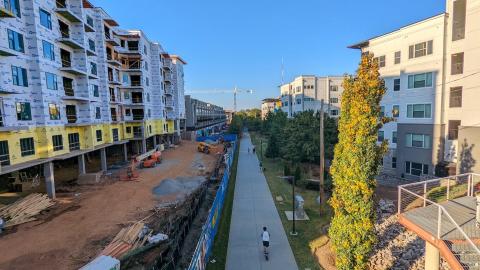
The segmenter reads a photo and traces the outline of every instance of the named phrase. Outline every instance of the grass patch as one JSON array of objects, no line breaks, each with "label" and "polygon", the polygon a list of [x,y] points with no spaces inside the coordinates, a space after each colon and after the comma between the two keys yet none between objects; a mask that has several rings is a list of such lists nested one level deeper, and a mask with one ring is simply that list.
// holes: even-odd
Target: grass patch
[{"label": "grass patch", "polygon": [[239,138],[237,147],[234,156],[234,158],[231,170],[231,174],[222,212],[217,233],[215,237],[213,248],[209,260],[215,259],[215,263],[208,262],[207,266],[207,270],[220,270],[225,269],[226,265],[228,243],[229,239],[229,235],[232,211],[235,186],[236,180],[238,157],[240,146],[240,138]]},{"label": "grass patch", "polygon": [[[287,220],[284,211],[291,211],[292,207],[292,186],[285,180],[277,177],[283,175],[283,162],[279,159],[271,159],[263,157],[263,165],[265,168],[265,175],[277,209],[299,268],[300,269],[310,268],[311,269],[321,269],[315,257],[311,248],[315,248],[324,245],[328,240],[327,236],[323,233],[325,225],[330,223],[332,212],[331,208],[327,206],[323,215],[319,214],[319,206],[315,201],[320,192],[311,190],[307,190],[297,186],[295,188],[295,193],[301,195],[305,201],[304,207],[306,212],[310,219],[309,221],[297,221],[296,226],[297,236],[291,236],[289,231],[292,231],[292,222]],[[260,160],[260,134],[251,132],[250,134]],[[267,139],[262,137],[263,149],[265,152]],[[278,196],[282,196],[284,202],[279,202],[274,199]]]}]

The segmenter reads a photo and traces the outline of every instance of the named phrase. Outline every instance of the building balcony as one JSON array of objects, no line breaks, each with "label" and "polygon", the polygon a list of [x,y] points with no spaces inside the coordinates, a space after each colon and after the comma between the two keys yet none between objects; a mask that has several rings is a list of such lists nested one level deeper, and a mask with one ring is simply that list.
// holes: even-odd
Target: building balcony
[{"label": "building balcony", "polygon": [[[6,7],[0,6],[0,17],[3,18],[15,18],[15,16],[10,10],[10,8]],[[7,4],[8,4],[8,2],[4,2]]]},{"label": "building balcony", "polygon": [[167,82],[171,82],[172,80],[172,76],[170,72],[165,72],[164,77],[164,81]]},{"label": "building balcony", "polygon": [[141,97],[132,97],[131,102],[133,104],[138,104],[143,105],[143,98]]},{"label": "building balcony", "polygon": [[80,43],[72,39],[69,32],[67,31],[61,31],[61,36],[57,41],[68,46],[73,49],[78,50],[82,50],[85,48]]},{"label": "building balcony", "polygon": [[57,0],[56,3],[56,5],[55,12],[59,14],[68,20],[73,23],[77,23],[82,22],[82,19],[75,14],[67,5],[65,0]]},{"label": "building balcony", "polygon": [[105,34],[105,42],[113,46],[120,46],[120,42],[119,38],[116,37],[109,34]]},{"label": "building balcony", "polygon": [[177,118],[176,114],[172,111],[168,111],[166,115],[166,118],[169,120],[173,120]]},{"label": "building balcony", "polygon": [[122,71],[131,72],[141,72],[141,62],[140,60],[136,60],[134,61],[129,61],[128,63],[121,66]]},{"label": "building balcony", "polygon": [[165,94],[168,95],[173,95],[173,89],[171,85],[166,85],[164,91]]},{"label": "building balcony", "polygon": [[84,26],[85,32],[95,32],[95,28],[94,30],[93,25],[88,24],[90,23],[85,23]]},{"label": "building balcony", "polygon": [[76,114],[67,114],[67,123],[72,124],[77,123],[77,121],[78,119]]},{"label": "building balcony", "polygon": [[173,109],[174,106],[173,101],[171,101],[167,100],[165,103],[165,107],[168,108]]},{"label": "building balcony", "polygon": [[117,50],[119,54],[129,55],[133,55],[142,56],[142,54],[139,49],[139,47],[130,47],[126,48],[122,47],[119,47],[115,49]]},{"label": "building balcony", "polygon": [[73,75],[87,75],[87,73],[85,71],[73,66],[71,60],[67,59],[63,59],[61,60],[62,66],[59,70],[69,73]]},{"label": "building balcony", "polygon": [[118,58],[113,57],[109,56],[107,56],[107,63],[114,66],[120,67],[122,65]]},{"label": "building balcony", "polygon": [[64,88],[65,94],[66,95],[61,98],[64,100],[71,100],[84,101],[88,101],[91,100],[87,97],[82,97],[77,94],[75,94],[75,92],[73,88]]},{"label": "building balcony", "polygon": [[121,85],[121,83],[117,77],[115,76],[109,76],[108,81],[109,84],[116,85]]},{"label": "building balcony", "polygon": [[15,56],[19,55],[19,52],[18,52],[7,47],[0,46],[0,56]]},{"label": "building balcony", "polygon": [[120,86],[120,88],[135,89],[139,88],[139,89],[143,88],[143,86],[141,82],[142,81],[131,81],[131,83],[129,84],[125,84]]},{"label": "building balcony", "polygon": [[163,61],[163,65],[162,67],[166,70],[171,70],[172,68],[172,63],[171,59],[164,59]]}]

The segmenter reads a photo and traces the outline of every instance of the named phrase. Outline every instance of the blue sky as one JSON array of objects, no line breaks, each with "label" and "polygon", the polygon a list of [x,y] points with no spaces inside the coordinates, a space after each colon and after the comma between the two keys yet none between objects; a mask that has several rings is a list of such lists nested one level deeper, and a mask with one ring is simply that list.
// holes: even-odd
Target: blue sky
[{"label": "blue sky", "polygon": [[[262,98],[279,96],[278,86],[281,81],[281,60],[283,56],[285,69],[285,80],[288,81],[301,74],[334,75],[354,72],[359,58],[359,52],[345,47],[357,42],[395,29],[402,26],[443,12],[446,8],[444,0],[282,0],[124,0],[92,0],[93,4],[104,8],[124,29],[142,29],[150,39],[160,42],[169,53],[181,55],[188,63],[185,70],[186,91],[192,91],[216,89],[229,90],[236,86],[245,89],[254,89],[254,94],[238,94],[238,109],[255,107],[259,107]],[[233,108],[233,94],[195,94],[192,96],[229,108]]]}]

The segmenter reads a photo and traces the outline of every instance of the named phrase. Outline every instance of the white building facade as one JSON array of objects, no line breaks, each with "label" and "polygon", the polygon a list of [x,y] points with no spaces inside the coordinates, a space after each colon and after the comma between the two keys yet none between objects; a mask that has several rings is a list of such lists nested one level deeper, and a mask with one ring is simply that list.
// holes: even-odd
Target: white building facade
[{"label": "white building facade", "polygon": [[320,111],[321,103],[322,99],[324,102],[324,111],[328,113],[330,117],[336,118],[340,115],[341,99],[341,95],[343,91],[342,82],[343,84],[343,76],[337,76],[321,77],[310,75],[303,75],[298,77],[297,77],[291,82],[280,86],[280,93],[281,109],[288,114],[288,117],[292,117],[296,113],[309,110]]},{"label": "white building facade", "polygon": [[[447,0],[447,12],[401,28],[394,31],[351,46],[365,52],[373,53],[379,64],[381,74],[387,87],[387,91],[381,103],[382,109],[387,116],[393,117],[396,121],[386,124],[378,134],[379,141],[389,140],[389,151],[383,160],[383,171],[401,177],[414,179],[425,176],[476,170],[480,168],[470,161],[459,159],[459,154],[466,149],[480,159],[480,151],[470,148],[472,144],[478,144],[480,139],[480,107],[475,105],[474,100],[480,100],[480,74],[480,63],[473,59],[480,59],[480,48],[473,44],[480,44],[480,0]],[[465,141],[459,144],[459,137]]]}]

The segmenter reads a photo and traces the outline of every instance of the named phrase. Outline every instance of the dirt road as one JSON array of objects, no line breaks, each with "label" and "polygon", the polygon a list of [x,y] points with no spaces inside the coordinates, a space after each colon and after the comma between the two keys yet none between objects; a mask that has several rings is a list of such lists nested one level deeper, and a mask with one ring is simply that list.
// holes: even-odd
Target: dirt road
[{"label": "dirt road", "polygon": [[0,237],[0,269],[10,270],[19,269],[77,269],[96,256],[121,228],[122,224],[141,219],[155,204],[156,200],[152,194],[152,190],[163,178],[173,178],[179,176],[192,176],[200,174],[196,165],[201,160],[204,164],[206,172],[211,171],[215,163],[215,156],[197,153],[195,143],[183,141],[180,147],[174,150],[164,151],[164,162],[155,168],[138,170],[140,177],[140,182],[120,182],[100,187],[93,187],[72,200],[67,207],[63,206],[66,210],[50,220],[32,222],[19,226],[16,232]]}]

